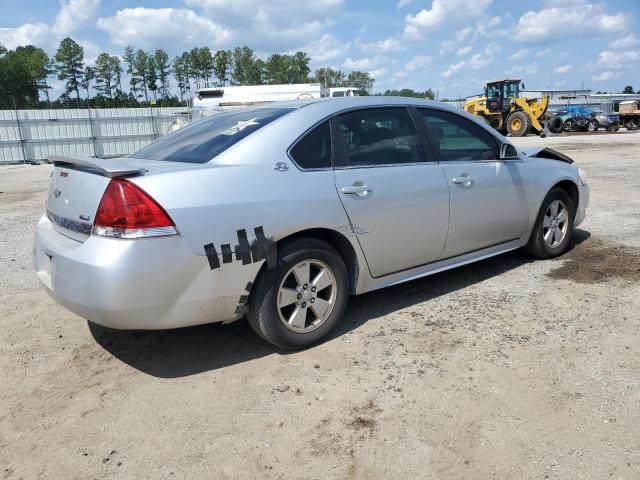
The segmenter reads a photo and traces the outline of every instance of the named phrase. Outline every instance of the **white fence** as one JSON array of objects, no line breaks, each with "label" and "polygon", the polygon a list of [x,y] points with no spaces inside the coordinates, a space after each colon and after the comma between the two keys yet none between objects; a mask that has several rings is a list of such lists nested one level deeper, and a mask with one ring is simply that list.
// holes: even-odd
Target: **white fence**
[{"label": "white fence", "polygon": [[0,163],[39,162],[45,160],[50,154],[65,155],[95,156],[104,158],[122,156],[138,149],[164,134],[180,113],[185,113],[187,109],[176,107],[158,108],[75,109],[45,110],[0,110]]}]

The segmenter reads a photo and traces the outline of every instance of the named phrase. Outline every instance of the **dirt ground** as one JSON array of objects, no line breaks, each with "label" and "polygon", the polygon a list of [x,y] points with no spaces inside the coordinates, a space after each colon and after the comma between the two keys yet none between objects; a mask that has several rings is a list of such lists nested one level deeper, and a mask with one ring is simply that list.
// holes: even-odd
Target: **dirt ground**
[{"label": "dirt ground", "polygon": [[517,139],[518,145],[549,145],[572,156],[586,170],[593,195],[586,222],[574,233],[575,248],[560,260],[534,262],[517,252],[352,299],[344,321],[327,342],[303,352],[282,353],[261,342],[244,322],[151,333],[110,331],[90,324],[55,304],[41,289],[31,267],[31,236],[43,208],[50,166],[6,166],[0,168],[0,479],[43,478],[388,479],[487,479],[640,479],[640,134]]}]

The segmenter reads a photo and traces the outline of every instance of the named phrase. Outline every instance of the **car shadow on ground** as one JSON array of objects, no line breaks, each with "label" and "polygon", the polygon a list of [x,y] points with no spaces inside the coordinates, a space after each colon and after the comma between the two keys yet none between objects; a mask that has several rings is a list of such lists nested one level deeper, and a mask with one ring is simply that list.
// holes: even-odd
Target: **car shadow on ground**
[{"label": "car shadow on ground", "polygon": [[[149,375],[161,378],[177,378],[214,370],[274,354],[291,354],[274,347],[261,340],[252,330],[245,319],[227,325],[211,324],[172,330],[152,331],[126,331],[109,329],[89,322],[90,332],[99,345],[123,362]],[[323,342],[328,342],[358,328],[369,320],[465,288],[526,264],[535,260],[516,251],[420,279],[351,298],[343,320]],[[589,238],[590,234],[583,230],[574,230],[571,248]]]}]

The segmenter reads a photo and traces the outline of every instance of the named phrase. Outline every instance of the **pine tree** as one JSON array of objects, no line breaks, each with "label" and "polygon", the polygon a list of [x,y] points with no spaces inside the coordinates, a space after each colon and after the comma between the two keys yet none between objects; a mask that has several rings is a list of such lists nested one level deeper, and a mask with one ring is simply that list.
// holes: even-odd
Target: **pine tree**
[{"label": "pine tree", "polygon": [[135,51],[134,46],[128,45],[125,50],[123,58],[127,66],[126,70],[126,74],[129,75],[129,91],[132,96],[137,97],[137,87],[140,83],[139,79],[135,74],[134,64],[135,62]]},{"label": "pine tree", "polygon": [[62,40],[55,56],[58,79],[65,81],[65,93],[69,96],[71,92],[75,92],[78,103],[80,99],[79,89],[84,73],[84,51],[83,47],[69,37]]},{"label": "pine tree", "polygon": [[169,83],[169,78],[171,71],[171,65],[168,54],[163,49],[157,49],[154,53],[154,57],[153,57],[159,83],[160,96],[163,100],[169,98],[169,92],[170,88]]},{"label": "pine tree", "polygon": [[145,100],[148,104],[149,99],[148,94],[148,80],[149,57],[147,53],[143,50],[139,49],[136,53],[133,62],[133,75],[139,79],[140,83],[143,87],[144,94]]}]

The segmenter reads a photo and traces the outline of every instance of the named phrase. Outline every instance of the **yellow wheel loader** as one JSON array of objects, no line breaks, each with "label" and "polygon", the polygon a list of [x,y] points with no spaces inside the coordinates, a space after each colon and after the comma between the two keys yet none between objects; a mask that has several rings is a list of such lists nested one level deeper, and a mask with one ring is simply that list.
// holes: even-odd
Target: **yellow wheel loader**
[{"label": "yellow wheel loader", "polygon": [[485,87],[485,96],[467,101],[464,105],[464,110],[474,115],[482,117],[487,123],[502,133],[517,137],[523,136],[530,132],[543,135],[544,128],[542,118],[547,110],[550,97],[545,96],[540,99],[532,99],[520,98],[519,91],[521,79],[507,79],[487,83]]}]

